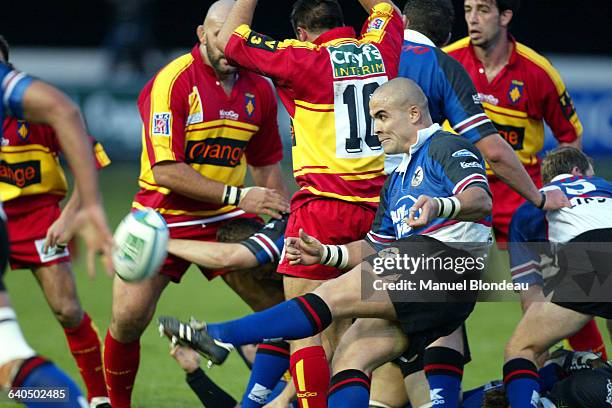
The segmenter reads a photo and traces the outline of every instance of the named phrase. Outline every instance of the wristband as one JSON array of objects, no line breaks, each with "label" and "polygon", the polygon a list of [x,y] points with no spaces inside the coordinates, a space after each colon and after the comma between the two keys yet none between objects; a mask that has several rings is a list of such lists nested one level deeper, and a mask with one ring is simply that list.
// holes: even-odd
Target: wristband
[{"label": "wristband", "polygon": [[545,207],[546,201],[547,200],[545,192],[540,192],[541,198],[542,198],[541,203],[536,207],[541,210]]},{"label": "wristband", "polygon": [[340,269],[344,269],[348,264],[348,251],[346,245],[323,245],[323,254],[321,260],[321,265],[329,266]]},{"label": "wristband", "polygon": [[459,213],[461,209],[461,205],[459,200],[454,196],[452,197],[438,197],[434,198],[438,204],[439,209],[438,213],[438,217],[450,219],[454,219]]},{"label": "wristband", "polygon": [[240,201],[242,190],[236,186],[225,185],[223,193],[223,205],[230,205],[237,206]]}]

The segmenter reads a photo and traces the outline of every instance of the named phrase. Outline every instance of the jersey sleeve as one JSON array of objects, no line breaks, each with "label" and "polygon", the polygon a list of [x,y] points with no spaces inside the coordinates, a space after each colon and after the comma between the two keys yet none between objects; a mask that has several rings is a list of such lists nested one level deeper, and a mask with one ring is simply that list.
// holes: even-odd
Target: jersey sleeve
[{"label": "jersey sleeve", "polygon": [[541,257],[538,249],[541,245],[536,243],[546,241],[546,222],[545,213],[535,207],[530,203],[525,203],[517,210],[512,218],[509,228],[508,243],[508,248],[512,281],[515,283],[526,283],[536,285],[543,286],[543,280],[540,268],[540,263]]},{"label": "jersey sleeve", "polygon": [[94,157],[97,170],[101,169],[110,165],[111,161],[106,152],[102,144],[90,136],[90,140],[92,144]]},{"label": "jersey sleeve", "polygon": [[583,128],[575,109],[571,98],[559,74],[552,65],[547,64],[542,71],[541,78],[537,80],[543,96],[542,106],[544,119],[551,129],[554,136],[560,143],[569,143],[574,141],[582,135]]},{"label": "jersey sleeve", "polygon": [[284,241],[284,235],[288,220],[289,214],[285,212],[280,219],[273,219],[256,233],[239,243],[246,247],[256,258],[259,265],[263,265],[272,262],[278,262],[283,249]]},{"label": "jersey sleeve", "polygon": [[242,25],[235,30],[225,49],[225,56],[230,63],[268,77],[280,86],[290,86],[295,74],[299,78],[304,76],[293,69],[303,68],[304,58],[308,52],[316,47],[314,44],[292,40],[278,41],[267,36],[256,32],[246,25]]},{"label": "jersey sleeve", "polygon": [[185,159],[184,151],[185,141],[185,125],[188,113],[185,103],[188,99],[188,92],[177,76],[172,77],[171,73],[163,70],[145,87],[138,100],[138,105],[143,125],[143,148],[147,148],[147,154],[151,167],[158,163],[166,161],[181,162]]},{"label": "jersey sleeve", "polygon": [[377,44],[384,56],[383,59],[390,79],[394,78],[397,74],[399,63],[404,30],[401,16],[395,8],[390,3],[379,3],[372,8],[369,16],[362,28],[360,40],[362,42]]},{"label": "jersey sleeve", "polygon": [[443,176],[441,181],[452,195],[457,195],[469,187],[478,187],[482,188],[490,195],[491,195],[486,174],[484,167],[484,161],[478,149],[464,139],[452,135],[449,137],[438,137],[430,143],[428,154],[430,158],[441,167]]},{"label": "jersey sleeve", "polygon": [[24,119],[23,104],[24,95],[27,89],[33,83],[33,78],[22,72],[13,69],[2,63],[0,63],[0,83],[3,109],[6,113],[6,116],[11,116],[20,119]]},{"label": "jersey sleeve", "polygon": [[380,193],[380,201],[371,229],[366,236],[366,240],[378,248],[379,246],[388,244],[395,241],[396,239],[393,223],[389,213],[389,208],[388,197],[389,187],[395,175],[391,175],[389,175]]},{"label": "jersey sleeve", "polygon": [[262,90],[262,102],[263,112],[261,124],[259,129],[249,142],[245,150],[246,160],[249,165],[257,167],[272,165],[282,160],[283,156],[283,147],[278,127],[277,116],[277,102],[271,86],[263,77],[258,87]]},{"label": "jersey sleeve", "polygon": [[495,127],[484,111],[477,91],[469,75],[463,66],[456,60],[440,50],[436,49],[435,53],[438,60],[438,77],[436,84],[440,87],[439,94],[443,95],[443,113],[456,133],[467,138],[471,143],[475,143],[487,136],[498,132]]}]

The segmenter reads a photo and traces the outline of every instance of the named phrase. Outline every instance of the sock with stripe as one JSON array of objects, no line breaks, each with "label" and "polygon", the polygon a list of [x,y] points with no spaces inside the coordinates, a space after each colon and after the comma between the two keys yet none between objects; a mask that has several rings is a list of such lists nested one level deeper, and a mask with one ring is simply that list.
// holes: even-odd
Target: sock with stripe
[{"label": "sock with stripe", "polygon": [[310,293],[281,303],[263,311],[251,314],[240,319],[227,322],[212,324],[207,324],[207,331],[214,338],[226,343],[230,343],[235,346],[260,343],[266,340],[292,340],[310,337],[324,330],[332,321],[331,311],[325,302],[317,295]]},{"label": "sock with stripe", "polygon": [[289,361],[290,355],[288,343],[283,341],[262,343],[258,346],[249,382],[241,403],[241,408],[256,408],[261,407],[271,401],[270,396],[273,390],[283,375],[289,368]]},{"label": "sock with stripe", "polygon": [[236,401],[226,392],[211,380],[200,367],[193,372],[187,374],[186,379],[187,383],[197,396],[205,407],[226,408],[234,408],[236,405]]},{"label": "sock with stripe", "polygon": [[521,358],[515,358],[505,363],[503,369],[505,389],[507,397],[512,408],[534,408],[538,406],[540,386],[539,385],[539,378],[535,364],[527,359]]},{"label": "sock with stripe", "polygon": [[64,328],[65,335],[71,352],[75,360],[86,387],[87,391],[87,399],[90,400],[95,397],[106,397],[107,393],[106,386],[102,364],[100,342],[97,332],[89,315],[85,313],[82,320],[76,328]]},{"label": "sock with stripe", "polygon": [[122,343],[113,338],[109,330],[105,338],[104,361],[106,380],[109,395],[111,402],[113,408],[131,408],[131,396],[135,380],[139,365],[140,353],[140,345],[139,341],[128,343]]},{"label": "sock with stripe", "polygon": [[607,356],[604,342],[601,334],[594,319],[592,319],[579,331],[572,336],[568,338],[569,343],[574,351],[591,351],[597,353],[602,353],[602,358],[607,362]]},{"label": "sock with stripe", "polygon": [[464,362],[463,355],[457,351],[446,347],[432,347],[425,350],[424,355],[424,370],[429,384],[431,401],[437,407],[457,407],[459,403]]},{"label": "sock with stripe", "polygon": [[87,402],[81,393],[75,382],[66,374],[51,362],[38,356],[35,356],[24,361],[18,371],[12,385],[14,387],[26,387],[50,389],[57,389],[58,392],[65,391],[65,399],[59,400],[55,402],[49,402],[41,403],[41,401],[28,402],[24,402],[25,406],[31,408],[58,408],[63,407],[80,408],[88,406]]},{"label": "sock with stripe", "polygon": [[354,369],[348,369],[337,373],[332,377],[329,391],[328,404],[328,408],[367,408],[369,405],[370,389],[370,378],[362,371]]},{"label": "sock with stripe", "polygon": [[298,402],[301,408],[327,408],[327,395],[329,387],[330,375],[329,364],[322,346],[312,346],[298,350],[291,355],[290,362],[292,376],[296,391]]}]

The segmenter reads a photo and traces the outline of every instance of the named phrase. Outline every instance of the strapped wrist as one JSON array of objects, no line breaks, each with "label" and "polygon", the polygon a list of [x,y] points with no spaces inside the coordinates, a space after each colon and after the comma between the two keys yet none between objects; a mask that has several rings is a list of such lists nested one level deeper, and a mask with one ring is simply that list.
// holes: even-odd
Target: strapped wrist
[{"label": "strapped wrist", "polygon": [[340,269],[345,269],[348,264],[348,248],[344,245],[323,245],[323,252],[320,263],[325,266],[329,266]]},{"label": "strapped wrist", "polygon": [[236,206],[239,204],[242,192],[241,188],[229,185],[225,185],[222,197],[223,197],[223,202],[222,200],[223,205],[231,205]]},{"label": "strapped wrist", "polygon": [[546,203],[547,198],[545,192],[540,192],[541,200],[540,204],[536,207],[541,210],[544,208],[544,207]]},{"label": "strapped wrist", "polygon": [[450,219],[454,219],[460,212],[461,206],[459,199],[453,196],[454,197],[435,197],[434,199],[438,204],[438,217]]}]

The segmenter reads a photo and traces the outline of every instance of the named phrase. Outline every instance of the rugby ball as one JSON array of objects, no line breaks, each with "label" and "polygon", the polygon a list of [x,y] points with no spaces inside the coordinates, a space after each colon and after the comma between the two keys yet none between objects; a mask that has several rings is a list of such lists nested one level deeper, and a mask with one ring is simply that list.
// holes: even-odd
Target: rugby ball
[{"label": "rugby ball", "polygon": [[114,233],[115,247],[113,254],[113,264],[117,275],[125,281],[132,282],[140,281],[153,276],[158,272],[167,255],[167,245],[169,234],[165,221],[157,212],[150,208],[146,208],[129,213],[121,222]]}]

